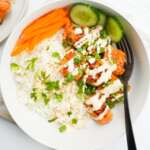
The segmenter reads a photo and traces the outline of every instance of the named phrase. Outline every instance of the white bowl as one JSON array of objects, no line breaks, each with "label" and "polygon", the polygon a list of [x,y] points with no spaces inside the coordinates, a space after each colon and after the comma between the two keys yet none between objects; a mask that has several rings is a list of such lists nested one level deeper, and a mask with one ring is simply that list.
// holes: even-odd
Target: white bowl
[{"label": "white bowl", "polygon": [[5,19],[3,23],[0,26],[0,42],[1,42],[6,39],[13,29],[18,22],[19,24],[19,22],[25,14],[27,10],[29,1],[27,0],[19,1],[21,0],[15,0],[15,2],[13,3],[11,11]]},{"label": "white bowl", "polygon": [[[71,132],[67,132],[63,134],[58,133],[56,128],[48,123],[38,115],[28,110],[28,108],[22,104],[19,103],[16,96],[16,90],[15,83],[12,76],[9,65],[11,60],[10,53],[14,46],[16,41],[24,27],[29,23],[38,17],[51,10],[60,7],[67,5],[73,2],[79,2],[76,0],[69,1],[63,0],[55,0],[55,1],[48,3],[44,6],[27,17],[22,20],[11,35],[8,40],[3,53],[1,67],[1,88],[5,103],[9,111],[13,118],[21,129],[30,136],[34,139],[47,146],[53,148],[63,150],[92,150],[99,149],[108,145],[108,143],[112,142],[116,139],[120,138],[124,130],[124,122],[123,105],[117,106],[114,110],[114,114],[113,121],[109,124],[105,126],[98,126],[93,122],[88,124],[86,128],[80,130],[76,130]],[[95,6],[100,8],[111,14],[116,15],[120,17],[123,23],[124,28],[130,43],[133,49],[135,61],[134,70],[131,80],[132,89],[129,96],[129,101],[131,113],[131,117],[133,121],[135,120],[143,108],[145,102],[146,102],[149,89],[149,76],[150,70],[149,66],[149,61],[146,50],[143,45],[138,34],[132,26],[127,22],[125,18],[121,17],[121,15],[112,9],[102,4],[97,0],[86,0],[86,2],[90,3]],[[82,1],[85,2],[85,0]]]}]

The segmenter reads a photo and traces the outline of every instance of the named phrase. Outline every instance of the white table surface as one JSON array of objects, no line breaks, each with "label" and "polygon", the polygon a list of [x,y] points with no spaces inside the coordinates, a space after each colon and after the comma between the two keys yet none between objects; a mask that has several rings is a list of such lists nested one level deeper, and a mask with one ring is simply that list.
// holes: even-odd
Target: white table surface
[{"label": "white table surface", "polygon": [[[50,149],[46,147],[37,143],[25,134],[15,125],[14,124],[4,120],[5,119],[0,119],[0,150],[48,150]],[[146,33],[150,36],[150,1],[148,0],[134,0],[136,1],[129,0],[125,0],[119,1],[121,0],[104,0],[117,5],[118,9],[125,9],[126,7],[126,11],[129,15],[132,14],[131,19],[139,23],[135,24]],[[150,104],[150,100],[147,102],[143,111],[140,115],[136,122],[134,126],[135,136],[137,144],[138,150],[149,150],[150,148],[150,116],[149,118],[150,110],[149,108]],[[119,139],[114,143],[108,147],[102,150],[127,150],[126,145],[125,136]],[[29,10],[34,9],[36,9],[39,4],[39,6],[46,0],[28,0],[30,1]],[[130,1],[130,6],[128,2],[128,1]],[[53,0],[48,0],[51,1]],[[36,8],[35,6],[36,3]]]}]

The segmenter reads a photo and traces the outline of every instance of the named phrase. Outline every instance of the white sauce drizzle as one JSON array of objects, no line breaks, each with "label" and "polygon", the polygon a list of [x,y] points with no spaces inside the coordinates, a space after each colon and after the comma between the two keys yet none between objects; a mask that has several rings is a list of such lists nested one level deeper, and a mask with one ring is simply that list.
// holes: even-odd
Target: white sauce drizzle
[{"label": "white sauce drizzle", "polygon": [[[90,45],[100,36],[100,32],[102,28],[100,27],[95,28],[97,29],[92,30],[92,31],[85,34],[85,36],[84,36],[75,43],[74,46],[77,48],[81,48],[84,44],[88,42],[89,46]],[[85,33],[85,28],[84,31]]]},{"label": "white sauce drizzle", "polygon": [[115,64],[110,66],[109,67],[105,72],[105,69],[102,73],[100,77],[96,82],[97,83],[94,83],[95,86],[99,86],[100,84],[108,82],[111,78],[112,74],[112,72],[116,70],[117,66]]},{"label": "white sauce drizzle", "polygon": [[98,91],[95,95],[88,100],[86,102],[87,105],[92,105],[93,106],[93,110],[98,110],[100,107],[99,95]]},{"label": "white sauce drizzle", "polygon": [[94,64],[96,61],[96,59],[92,57],[91,58],[90,57],[88,61],[90,64]]},{"label": "white sauce drizzle", "polygon": [[122,87],[123,86],[120,80],[118,79],[114,81],[113,84],[112,84],[100,91],[102,95],[100,99],[99,97],[100,95],[97,91],[96,95],[95,95],[88,100],[86,102],[87,105],[91,105],[93,106],[92,110],[93,108],[93,111],[97,111],[98,110],[102,107],[106,100],[110,95],[111,94],[118,92]]},{"label": "white sauce drizzle", "polygon": [[102,94],[103,93],[107,96],[105,97],[109,97],[110,95],[110,94],[118,92],[123,86],[120,80],[118,79],[114,81],[113,84],[110,85],[102,90]]},{"label": "white sauce drizzle", "polygon": [[101,113],[100,113],[98,117],[94,118],[94,120],[102,120],[104,117],[108,112],[110,110],[108,106],[106,106],[105,110]]},{"label": "white sauce drizzle", "polygon": [[68,70],[70,73],[74,71],[75,68],[73,59],[72,59],[68,61],[66,65],[65,63],[65,67],[68,67]]},{"label": "white sauce drizzle", "polygon": [[77,36],[78,35],[83,33],[83,31],[80,27],[76,27],[78,28],[75,28],[74,32]]}]

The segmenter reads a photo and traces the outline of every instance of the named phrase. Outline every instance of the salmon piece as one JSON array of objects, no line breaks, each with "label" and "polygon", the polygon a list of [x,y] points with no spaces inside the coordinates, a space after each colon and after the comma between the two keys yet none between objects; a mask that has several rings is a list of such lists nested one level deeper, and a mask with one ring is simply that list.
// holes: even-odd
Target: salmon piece
[{"label": "salmon piece", "polygon": [[[114,71],[114,75],[118,76],[119,75],[120,76],[121,74],[122,76],[125,71],[124,64],[125,66],[126,60],[126,56],[124,52],[122,50],[116,49],[113,48],[112,51],[112,58],[116,63],[117,64],[117,68],[115,72]],[[106,59],[108,56],[108,52],[106,52],[105,55]]]},{"label": "salmon piece", "polygon": [[100,125],[104,125],[108,123],[112,120],[112,112],[109,110],[102,120],[95,121]]},{"label": "salmon piece", "polygon": [[81,35],[76,35],[74,32],[74,28],[73,24],[69,21],[68,21],[64,28],[64,37],[65,39],[69,39],[73,42],[75,42],[81,38],[83,36]]},{"label": "salmon piece", "polygon": [[8,0],[0,0],[0,23],[2,23],[2,22],[11,9],[11,2]]}]

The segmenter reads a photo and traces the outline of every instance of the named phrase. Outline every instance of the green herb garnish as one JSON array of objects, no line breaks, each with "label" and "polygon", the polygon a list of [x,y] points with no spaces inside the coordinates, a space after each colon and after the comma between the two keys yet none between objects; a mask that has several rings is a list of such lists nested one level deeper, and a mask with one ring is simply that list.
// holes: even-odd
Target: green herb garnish
[{"label": "green herb garnish", "polygon": [[81,62],[81,58],[77,57],[75,57],[74,60],[74,64],[79,65]]},{"label": "green herb garnish", "polygon": [[19,70],[20,68],[20,66],[19,65],[15,63],[11,63],[10,66],[12,71],[15,72]]},{"label": "green herb garnish", "polygon": [[74,117],[71,121],[71,122],[73,125],[77,124],[78,120],[75,118]]},{"label": "green herb garnish", "polygon": [[51,123],[57,120],[57,117],[55,117],[49,120],[47,121],[50,123]]},{"label": "green herb garnish", "polygon": [[61,125],[59,128],[59,132],[63,133],[64,132],[65,132],[67,128],[66,125]]},{"label": "green herb garnish", "polygon": [[48,104],[50,100],[49,96],[45,93],[41,93],[41,96],[44,101],[45,105],[47,105]]},{"label": "green herb garnish", "polygon": [[53,52],[52,55],[52,57],[60,59],[60,55],[59,52]]},{"label": "green herb garnish", "polygon": [[78,89],[77,93],[78,95],[82,95],[84,92],[84,82],[81,80],[80,79],[77,83]]},{"label": "green herb garnish", "polygon": [[43,83],[46,83],[49,77],[49,75],[44,71],[39,71],[35,73],[35,79],[41,80]]},{"label": "green herb garnish", "polygon": [[78,53],[79,52],[82,52],[83,50],[83,48],[77,48]]},{"label": "green herb garnish", "polygon": [[110,107],[108,108],[112,108],[111,109],[115,107],[115,105],[124,101],[124,97],[123,96],[113,101],[109,100],[106,101],[106,104]]},{"label": "green herb garnish", "polygon": [[26,70],[30,70],[33,71],[35,67],[35,65],[38,59],[39,58],[35,57],[31,59],[26,61],[27,64],[26,69]]},{"label": "green herb garnish", "polygon": [[71,116],[72,114],[72,112],[70,111],[66,113],[68,114],[66,115]]},{"label": "green herb garnish", "polygon": [[46,82],[47,90],[58,90],[59,88],[59,81],[48,81],[50,82]]},{"label": "green herb garnish", "polygon": [[101,39],[102,38],[106,38],[108,35],[106,31],[104,30],[100,32]]},{"label": "green herb garnish", "polygon": [[86,84],[84,93],[87,95],[93,95],[96,91],[96,87],[92,86],[93,85]]},{"label": "green herb garnish", "polygon": [[101,57],[100,56],[97,52],[95,55],[95,59],[98,60],[100,60]]},{"label": "green herb garnish", "polygon": [[107,87],[113,83],[113,81],[109,80],[109,81],[103,84],[102,86],[103,88]]},{"label": "green herb garnish", "polygon": [[57,101],[60,102],[63,100],[63,95],[64,94],[60,93],[61,94],[55,93],[54,96]]},{"label": "green herb garnish", "polygon": [[37,88],[33,88],[31,93],[30,96],[35,102],[41,98],[41,93]]},{"label": "green herb garnish", "polygon": [[72,82],[74,80],[74,76],[70,73],[66,76],[66,82]]},{"label": "green herb garnish", "polygon": [[105,48],[101,47],[99,51],[99,55],[100,54],[105,52]]}]

